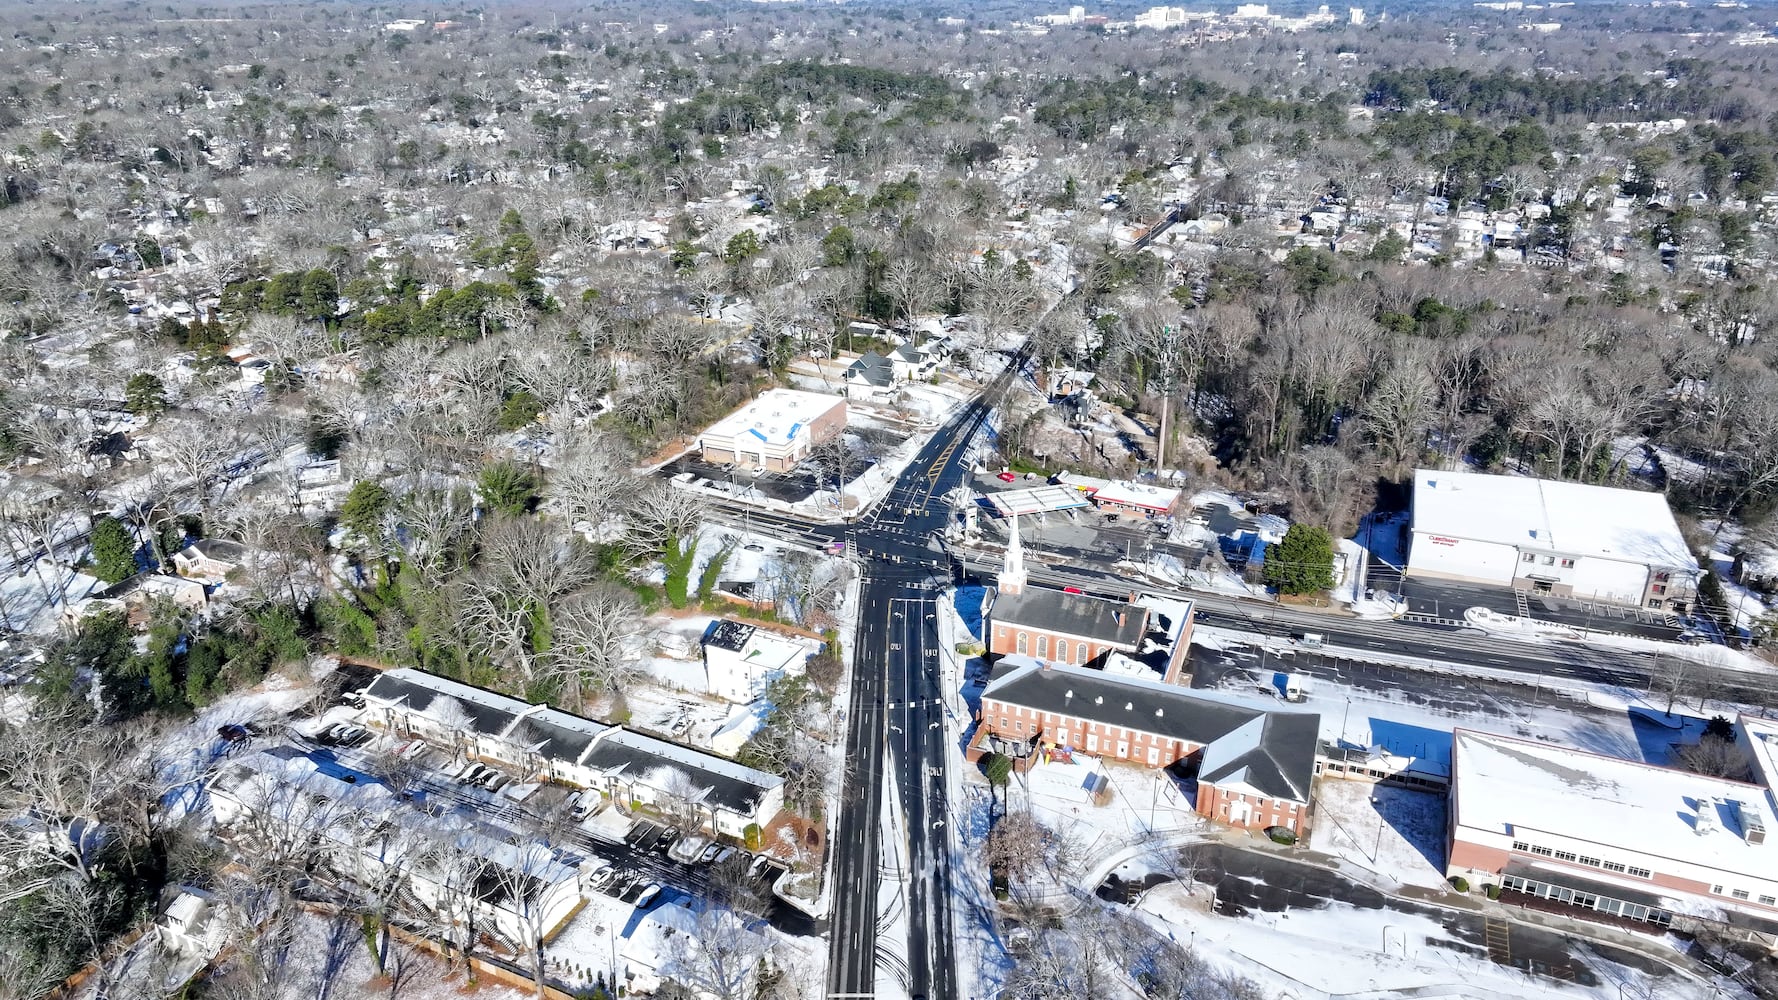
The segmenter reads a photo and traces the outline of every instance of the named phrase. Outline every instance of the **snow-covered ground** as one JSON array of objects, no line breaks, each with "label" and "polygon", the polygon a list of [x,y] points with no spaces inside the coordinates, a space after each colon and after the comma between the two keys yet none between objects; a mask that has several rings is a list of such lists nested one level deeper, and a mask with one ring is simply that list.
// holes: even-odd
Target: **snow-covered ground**
[{"label": "snow-covered ground", "polygon": [[227,747],[217,732],[221,726],[265,722],[287,717],[315,696],[319,682],[338,665],[337,659],[319,657],[310,662],[307,677],[273,673],[256,686],[224,696],[198,712],[191,721],[171,732],[155,747],[159,784],[164,790],[161,803],[169,822],[204,806],[203,780]]},{"label": "snow-covered ground", "polygon": [[1404,885],[1443,888],[1446,805],[1443,794],[1358,781],[1324,778],[1316,787],[1316,818],[1308,847]]},{"label": "snow-covered ground", "polygon": [[0,574],[0,628],[38,635],[53,635],[60,622],[62,609],[104,588],[105,584],[93,577],[47,560],[39,560],[22,574],[11,572]]},{"label": "snow-covered ground", "polygon": [[1451,1000],[1516,1000],[1535,997],[1541,1000],[1619,1000],[1623,997],[1704,1000],[1717,996],[1712,986],[1671,975],[1656,980],[1588,954],[1587,961],[1603,981],[1591,988],[1531,975],[1451,948],[1451,932],[1433,919],[1390,909],[1362,909],[1342,904],[1314,910],[1295,908],[1276,913],[1253,912],[1237,919],[1208,913],[1179,883],[1168,883],[1146,892],[1135,908],[1156,933],[1187,944],[1197,954],[1236,973],[1258,980],[1268,996],[1302,999],[1342,997],[1381,1000],[1397,997],[1444,998]]},{"label": "snow-covered ground", "polygon": [[[291,923],[292,935],[282,952],[289,960],[275,962],[276,974],[265,988],[255,984],[255,995],[270,1000],[311,1000],[320,996],[333,1000],[385,1000],[393,994],[407,1000],[457,1000],[469,994],[461,972],[446,979],[445,963],[434,955],[397,941],[392,947],[389,977],[375,974],[360,918],[355,914],[336,914],[307,909],[298,911]],[[502,984],[484,976],[472,992],[478,1000],[521,1000],[534,994],[530,990]],[[233,961],[226,956],[222,963],[225,976]]]}]

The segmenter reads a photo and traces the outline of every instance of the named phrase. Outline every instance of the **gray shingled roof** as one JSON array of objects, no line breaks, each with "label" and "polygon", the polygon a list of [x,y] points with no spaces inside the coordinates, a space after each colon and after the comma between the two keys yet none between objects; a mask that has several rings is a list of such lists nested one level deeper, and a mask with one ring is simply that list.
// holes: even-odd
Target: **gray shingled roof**
[{"label": "gray shingled roof", "polygon": [[1225,759],[1212,759],[1212,748],[1207,748],[1205,767],[1200,771],[1199,780],[1213,784],[1221,783],[1245,769],[1244,782],[1268,797],[1307,802],[1314,771],[1314,763],[1318,745],[1319,715],[1297,712],[1266,712],[1258,744],[1246,748]]},{"label": "gray shingled roof", "polygon": [[450,697],[459,704],[473,730],[482,735],[497,736],[508,728],[513,720],[530,707],[525,702],[446,678],[407,670],[381,672],[365,691],[365,698],[403,704],[413,712],[426,712],[435,699]]},{"label": "gray shingled roof", "polygon": [[224,539],[204,538],[192,542],[188,548],[207,558],[221,561],[238,562],[246,555],[245,545]]},{"label": "gray shingled roof", "polygon": [[1200,780],[1213,782],[1247,768],[1246,782],[1269,797],[1306,801],[1312,780],[1320,717],[1316,713],[1275,711],[1226,695],[1067,665],[1043,665],[1027,658],[1007,657],[1004,667],[985,689],[981,697],[1042,712],[1058,714],[1208,746],[1255,720],[1263,720],[1261,732],[1253,745],[1214,763],[1214,772],[1200,773]]},{"label": "gray shingled roof", "polygon": [[521,745],[534,747],[537,753],[546,758],[569,763],[578,762],[599,735],[611,728],[603,724],[553,709],[544,709],[524,718],[510,736],[511,741]]},{"label": "gray shingled roof", "polygon": [[868,384],[880,387],[884,387],[894,384],[893,365],[886,359],[873,350],[867,352],[852,363],[847,372],[849,376],[854,374]]},{"label": "gray shingled roof", "polygon": [[992,622],[1003,624],[1022,624],[1032,628],[1063,633],[1136,649],[1144,633],[1147,609],[1083,594],[1070,594],[1065,591],[1037,588],[1021,590],[1018,594],[996,593],[988,616]]},{"label": "gray shingled roof", "polygon": [[783,784],[782,778],[749,768],[726,759],[627,730],[619,730],[598,741],[585,763],[589,766],[607,773],[619,772],[657,788],[663,787],[665,770],[678,771],[695,788],[705,793],[698,801],[744,815],[752,814],[768,791]]}]

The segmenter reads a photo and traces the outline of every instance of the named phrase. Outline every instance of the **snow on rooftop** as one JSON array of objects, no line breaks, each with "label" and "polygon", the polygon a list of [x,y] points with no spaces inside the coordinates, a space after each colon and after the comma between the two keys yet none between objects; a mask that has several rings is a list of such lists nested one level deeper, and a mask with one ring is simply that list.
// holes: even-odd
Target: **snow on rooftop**
[{"label": "snow on rooftop", "polygon": [[[1457,826],[1522,839],[1543,832],[1719,871],[1778,881],[1778,843],[1750,844],[1743,839],[1731,802],[1738,802],[1742,816],[1758,816],[1769,830],[1776,823],[1764,789],[1754,785],[1582,751],[1542,742],[1457,729],[1453,738],[1453,821]],[[1706,832],[1698,832],[1699,804],[1706,818]]]},{"label": "snow on rooftop", "polygon": [[1571,555],[1588,556],[1662,567],[1696,568],[1696,564],[1662,494],[1521,477],[1417,469],[1413,505],[1413,530]]},{"label": "snow on rooftop", "polygon": [[796,439],[803,429],[835,408],[845,406],[845,400],[841,397],[794,389],[772,389],[763,393],[753,401],[711,425],[705,432],[705,436],[735,438],[751,437],[767,444],[784,446]]},{"label": "snow on rooftop", "polygon": [[1095,495],[1096,500],[1164,512],[1171,510],[1179,499],[1180,490],[1121,481],[1114,481],[1099,487]]}]

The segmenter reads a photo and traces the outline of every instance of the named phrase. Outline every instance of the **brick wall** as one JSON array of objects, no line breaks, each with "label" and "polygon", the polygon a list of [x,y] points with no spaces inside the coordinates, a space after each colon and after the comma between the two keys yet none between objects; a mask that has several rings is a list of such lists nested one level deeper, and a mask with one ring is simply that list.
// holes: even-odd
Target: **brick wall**
[{"label": "brick wall", "polygon": [[1238,791],[1200,782],[1198,789],[1197,810],[1199,814],[1225,824],[1260,830],[1275,826],[1284,827],[1300,835],[1306,832],[1306,804],[1283,799],[1270,798],[1243,791]]},{"label": "brick wall", "polygon": [[1169,766],[1197,751],[1199,746],[1186,741],[1100,722],[1089,722],[1071,715],[1045,713],[984,698],[982,704],[982,727],[989,733],[1005,739],[1031,741],[1043,740],[1070,747],[1085,754],[1157,767]]},{"label": "brick wall", "polygon": [[[1093,642],[1024,624],[1008,624],[991,621],[988,649],[997,655],[1022,654],[1045,660],[1074,665],[1089,664],[1118,647]],[[1025,640],[1022,649],[1019,640],[1021,634]]]}]

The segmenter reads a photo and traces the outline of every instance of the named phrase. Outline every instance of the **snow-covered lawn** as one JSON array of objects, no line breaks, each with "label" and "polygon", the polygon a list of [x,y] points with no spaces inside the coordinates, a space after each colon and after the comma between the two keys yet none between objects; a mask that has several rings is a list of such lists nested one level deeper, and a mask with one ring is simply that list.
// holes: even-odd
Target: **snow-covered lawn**
[{"label": "snow-covered lawn", "polygon": [[1443,865],[1446,806],[1443,794],[1364,782],[1324,778],[1316,787],[1316,818],[1309,845],[1315,851],[1338,857],[1354,865],[1405,885],[1444,886]]},{"label": "snow-covered lawn", "polygon": [[0,575],[0,629],[9,629],[36,635],[53,635],[59,623],[62,609],[104,588],[105,584],[96,578],[41,559],[34,567],[21,574],[9,572]]},{"label": "snow-covered lawn", "polygon": [[[391,976],[375,974],[359,916],[352,914],[334,914],[304,909],[292,921],[292,936],[275,966],[276,972],[269,987],[255,995],[271,1000],[311,1000],[320,996],[333,1000],[384,1000],[393,995],[408,1000],[455,1000],[471,994],[479,1000],[523,1000],[533,994],[530,990],[502,984],[486,976],[469,992],[460,972],[447,980],[444,962],[434,955],[398,942],[392,947]],[[232,962],[225,957],[223,969],[225,977]]]}]

